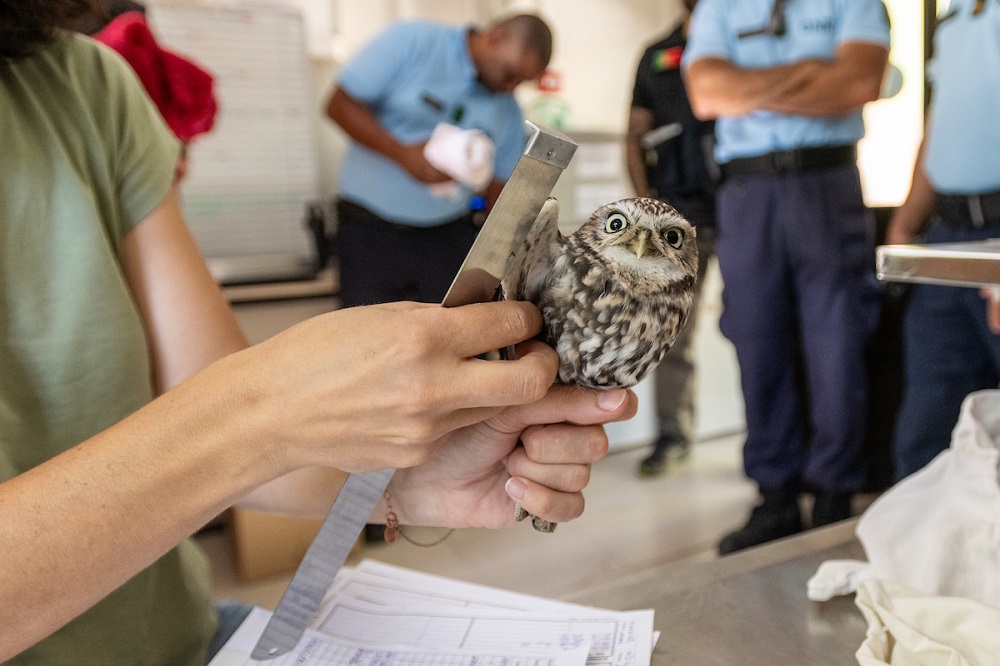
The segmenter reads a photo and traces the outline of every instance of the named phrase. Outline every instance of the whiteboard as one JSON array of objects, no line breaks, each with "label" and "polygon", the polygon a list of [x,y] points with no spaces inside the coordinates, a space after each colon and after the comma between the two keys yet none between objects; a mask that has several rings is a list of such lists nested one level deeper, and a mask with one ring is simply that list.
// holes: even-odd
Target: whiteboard
[{"label": "whiteboard", "polygon": [[215,76],[215,93],[219,109],[213,130],[195,139],[190,149],[188,174],[180,188],[184,214],[198,245],[215,277],[222,283],[275,280],[307,275],[315,269],[315,245],[305,223],[307,203],[319,200],[318,152],[316,147],[317,109],[313,96],[305,31],[301,15],[291,7],[231,8],[159,3],[149,7],[149,24],[163,47],[191,59]]}]

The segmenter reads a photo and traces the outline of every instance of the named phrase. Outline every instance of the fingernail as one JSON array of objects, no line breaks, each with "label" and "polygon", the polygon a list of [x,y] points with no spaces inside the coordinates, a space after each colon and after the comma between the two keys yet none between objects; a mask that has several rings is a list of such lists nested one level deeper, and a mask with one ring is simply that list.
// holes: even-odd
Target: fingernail
[{"label": "fingernail", "polygon": [[598,406],[605,411],[614,411],[620,407],[626,399],[627,393],[624,389],[614,389],[616,390],[603,391],[598,394]]},{"label": "fingernail", "polygon": [[505,483],[505,490],[510,497],[515,500],[519,500],[523,498],[526,492],[526,485],[520,479],[512,478]]}]

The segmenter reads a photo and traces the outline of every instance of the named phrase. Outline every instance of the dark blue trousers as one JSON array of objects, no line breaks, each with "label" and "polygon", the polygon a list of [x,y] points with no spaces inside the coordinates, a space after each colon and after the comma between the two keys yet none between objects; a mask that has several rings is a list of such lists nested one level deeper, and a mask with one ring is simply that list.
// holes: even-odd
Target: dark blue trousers
[{"label": "dark blue trousers", "polygon": [[821,492],[858,492],[864,484],[861,449],[865,431],[867,395],[864,349],[878,318],[878,287],[874,275],[874,218],[863,204],[857,167],[846,166],[793,174],[738,176],[727,180],[720,189],[717,250],[724,286],[720,329],[734,345],[740,368],[747,426],[744,460],[745,473],[764,490],[794,490],[806,485]]},{"label": "dark blue trousers", "polygon": [[[951,432],[957,422],[962,401],[970,393],[980,389],[996,388],[1000,382],[1000,336],[990,333],[986,321],[986,306],[977,288],[918,285],[912,289],[904,320],[905,381],[903,402],[897,420],[894,438],[894,461],[896,477],[900,479],[922,468],[950,444]],[[923,240],[928,243],[977,241],[1000,236],[1000,221],[994,226],[978,230],[949,227],[939,222],[933,223]]]},{"label": "dark blue trousers", "polygon": [[408,300],[431,303],[441,303],[477,236],[478,230],[470,214],[433,227],[410,227],[385,220],[357,205],[341,200],[337,203],[338,221],[338,248],[341,307],[347,307]]}]

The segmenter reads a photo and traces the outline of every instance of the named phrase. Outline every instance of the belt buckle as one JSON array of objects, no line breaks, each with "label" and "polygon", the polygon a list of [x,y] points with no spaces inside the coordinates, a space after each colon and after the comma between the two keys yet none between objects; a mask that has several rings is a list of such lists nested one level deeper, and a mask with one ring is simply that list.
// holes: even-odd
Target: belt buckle
[{"label": "belt buckle", "polygon": [[799,151],[795,150],[782,151],[771,153],[771,160],[774,171],[779,173],[799,170],[801,161],[799,155]]},{"label": "belt buckle", "polygon": [[967,203],[971,221],[974,228],[981,229],[985,227],[985,217],[981,197],[978,193],[967,197]]}]

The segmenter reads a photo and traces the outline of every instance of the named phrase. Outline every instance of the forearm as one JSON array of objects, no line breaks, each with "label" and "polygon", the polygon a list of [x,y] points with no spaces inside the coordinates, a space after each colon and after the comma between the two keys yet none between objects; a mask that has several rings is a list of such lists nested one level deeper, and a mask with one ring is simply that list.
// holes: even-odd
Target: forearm
[{"label": "forearm", "polygon": [[817,63],[813,61],[805,61],[769,68],[741,68],[724,59],[716,58],[706,58],[693,62],[686,73],[685,81],[692,109],[698,118],[707,119],[729,116],[742,116],[774,104],[780,99],[793,93],[807,84],[815,74]]},{"label": "forearm", "polygon": [[400,303],[343,310],[314,317],[251,348],[224,357],[106,431],[0,486],[0,661],[32,645],[98,601],[250,490],[303,467],[322,466],[361,472],[388,467],[404,468],[425,463],[457,431],[497,415],[505,406],[532,405],[543,398],[557,375],[558,356],[542,343],[527,343],[518,359],[501,364],[479,360],[478,355],[534,338],[542,327],[541,314],[530,304],[512,301],[447,308],[424,304]]},{"label": "forearm", "polygon": [[936,201],[936,196],[928,179],[919,163],[915,169],[910,192],[898,211],[901,221],[904,217],[909,223],[905,226],[911,237],[921,233],[927,221],[933,213]]},{"label": "forearm", "polygon": [[933,212],[936,202],[936,195],[923,167],[923,163],[926,139],[921,145],[916,158],[910,190],[906,198],[893,214],[886,234],[885,243],[890,244],[909,243],[922,232]]},{"label": "forearm", "polygon": [[834,60],[827,62],[817,62],[812,76],[800,86],[790,90],[764,104],[764,109],[785,114],[815,117],[840,117],[856,111],[866,103],[878,98],[886,65],[887,53],[882,46],[862,44],[848,44],[840,48]]},{"label": "forearm", "polygon": [[452,179],[429,163],[424,155],[426,141],[408,144],[403,144],[384,128],[374,113],[368,107],[354,99],[338,87],[332,95],[327,106],[327,115],[343,129],[352,140],[384,156],[399,165],[415,180],[425,183],[440,183],[447,182]]},{"label": "forearm", "polygon": [[331,96],[327,106],[327,115],[354,141],[397,162],[401,162],[403,158],[404,146],[382,126],[375,115],[368,107],[354,99],[338,87]]},{"label": "forearm", "polygon": [[[251,491],[236,502],[235,506],[252,510],[308,518],[320,518],[326,515],[347,478],[347,473],[334,468],[314,466],[294,471]],[[377,515],[384,516],[384,511]]]},{"label": "forearm", "polygon": [[832,60],[823,61],[811,59],[769,68],[741,68],[724,59],[708,58],[696,61],[689,68],[686,81],[693,110],[701,118],[745,115],[756,110],[766,110],[786,114],[819,117],[837,117],[855,111],[865,103],[878,98],[887,60],[887,50],[880,45],[850,42],[840,46]]},{"label": "forearm", "polygon": [[648,109],[633,106],[630,111],[629,119],[625,142],[625,160],[628,174],[634,190],[637,196],[648,197],[652,195],[647,177],[645,151],[641,145],[642,137],[652,129],[653,121],[652,112]]},{"label": "forearm", "polygon": [[199,376],[130,416],[125,421],[29,471],[0,485],[0,544],[0,662],[25,649],[75,617],[150,564],[230,504],[237,497],[277,472],[276,457],[250,439],[237,395]]}]

